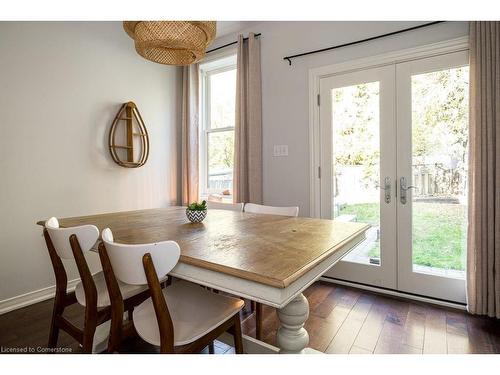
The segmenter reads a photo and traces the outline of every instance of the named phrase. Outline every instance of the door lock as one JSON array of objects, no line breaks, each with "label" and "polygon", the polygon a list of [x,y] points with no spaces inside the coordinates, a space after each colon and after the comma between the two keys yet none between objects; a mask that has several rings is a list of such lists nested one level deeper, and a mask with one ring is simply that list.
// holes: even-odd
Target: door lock
[{"label": "door lock", "polygon": [[386,203],[390,203],[391,201],[391,181],[390,177],[386,177],[384,180],[384,187],[382,188],[385,192],[384,194]]},{"label": "door lock", "polygon": [[401,177],[400,180],[400,200],[401,204],[406,204],[407,202],[407,192],[408,190],[413,188],[417,189],[417,187],[415,186],[407,186],[407,182],[405,177]]}]

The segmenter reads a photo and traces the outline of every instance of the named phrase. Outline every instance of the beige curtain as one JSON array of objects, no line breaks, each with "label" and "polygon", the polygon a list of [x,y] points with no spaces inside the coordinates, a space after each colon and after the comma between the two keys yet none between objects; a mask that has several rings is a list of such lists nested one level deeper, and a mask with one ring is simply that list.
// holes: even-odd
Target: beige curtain
[{"label": "beige curtain", "polygon": [[470,22],[470,137],[469,174],[469,217],[467,263],[467,292],[469,312],[500,318],[500,22]]},{"label": "beige curtain", "polygon": [[237,63],[237,81],[235,135],[234,177],[233,188],[234,202],[243,202],[262,203],[262,150],[261,79],[260,56],[260,40],[251,32],[246,41],[241,34],[238,40]]},{"label": "beige curtain", "polygon": [[199,82],[198,64],[195,64],[183,67],[182,76],[183,87],[182,100],[182,128],[181,161],[181,203],[184,205],[198,200],[199,191],[198,186],[198,179],[199,161],[198,157],[199,143],[198,139],[199,135],[198,131],[199,125],[199,89],[198,80]]}]

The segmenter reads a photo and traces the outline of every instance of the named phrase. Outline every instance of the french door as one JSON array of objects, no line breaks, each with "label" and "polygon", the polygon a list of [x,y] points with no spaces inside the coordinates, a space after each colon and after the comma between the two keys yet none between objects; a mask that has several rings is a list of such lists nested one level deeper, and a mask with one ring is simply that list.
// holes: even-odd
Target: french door
[{"label": "french door", "polygon": [[391,288],[396,288],[396,238],[393,234],[393,230],[396,225],[396,204],[393,194],[396,171],[396,133],[394,92],[395,86],[395,67],[391,65],[329,77],[320,81],[320,97],[324,99],[320,109],[321,131],[321,217],[347,221],[359,221],[371,224],[366,240],[336,265],[330,273],[336,278]]},{"label": "french door", "polygon": [[456,302],[465,302],[465,258],[467,215],[468,94],[468,52],[462,51],[328,76],[321,79],[319,84],[321,103],[319,112],[321,148],[320,165],[321,169],[320,204],[321,217],[344,221],[366,222],[370,224],[366,239],[328,272],[325,276]]}]

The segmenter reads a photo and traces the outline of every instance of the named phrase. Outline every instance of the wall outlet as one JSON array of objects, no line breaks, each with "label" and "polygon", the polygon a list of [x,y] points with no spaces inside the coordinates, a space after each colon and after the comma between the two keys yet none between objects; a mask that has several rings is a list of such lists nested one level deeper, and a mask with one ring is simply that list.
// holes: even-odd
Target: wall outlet
[{"label": "wall outlet", "polygon": [[277,157],[288,156],[288,145],[274,145],[273,154],[274,157]]}]

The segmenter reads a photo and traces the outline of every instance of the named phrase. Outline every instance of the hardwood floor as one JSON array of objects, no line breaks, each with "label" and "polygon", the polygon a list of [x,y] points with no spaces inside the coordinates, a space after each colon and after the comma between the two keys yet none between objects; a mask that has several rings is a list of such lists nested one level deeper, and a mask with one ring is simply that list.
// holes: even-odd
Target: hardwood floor
[{"label": "hardwood floor", "polygon": [[[469,315],[464,311],[438,307],[428,304],[394,298],[352,288],[321,282],[317,282],[304,292],[310,304],[310,315],[306,325],[310,338],[310,347],[326,353],[374,354],[422,354],[439,353],[443,354],[490,353],[500,353],[500,320]],[[267,343],[275,345],[275,335],[279,324],[274,309],[264,306],[263,338]],[[243,333],[253,336],[255,329],[254,319],[247,319],[243,324]]]},{"label": "hardwood floor", "polygon": [[[387,353],[500,353],[500,321],[495,319],[472,316],[464,312],[411,301],[402,300],[347,287],[321,282],[317,282],[304,292],[310,304],[310,315],[306,325],[310,338],[310,347],[326,353],[376,354]],[[6,348],[45,347],[47,343],[49,323],[52,311],[52,300],[48,300],[0,316],[0,346]],[[264,306],[263,323],[263,340],[275,346],[275,337],[278,326],[278,320],[274,309]],[[126,340],[123,347],[125,353],[144,353],[157,352],[157,349],[138,338]],[[255,331],[255,321],[247,307],[244,311],[243,333],[253,336]],[[65,315],[77,324],[82,324],[83,309],[79,306],[75,305],[67,309]],[[73,353],[79,351],[77,343],[66,333],[60,332],[59,346],[71,348]],[[234,353],[234,349],[221,342],[215,342],[215,353]],[[202,353],[209,353],[206,348]]]}]

